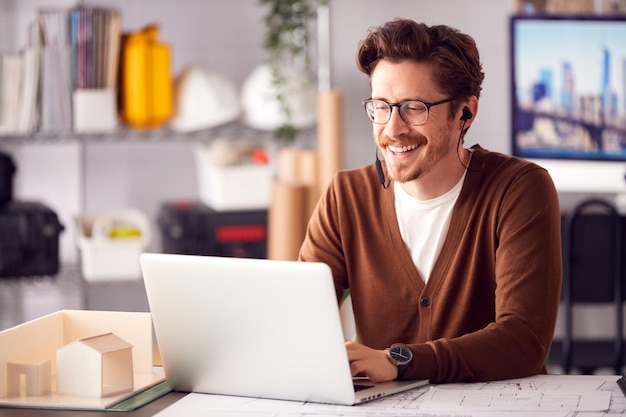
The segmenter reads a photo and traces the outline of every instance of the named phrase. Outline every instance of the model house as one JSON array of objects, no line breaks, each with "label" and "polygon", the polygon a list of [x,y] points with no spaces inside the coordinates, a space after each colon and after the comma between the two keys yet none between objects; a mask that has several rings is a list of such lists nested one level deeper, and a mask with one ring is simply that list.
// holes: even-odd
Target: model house
[{"label": "model house", "polygon": [[[46,394],[51,391],[51,360],[46,360],[39,363],[22,363],[6,362],[7,388],[7,396],[38,396]],[[22,378],[24,379],[24,386],[21,386]]]},{"label": "model house", "polygon": [[94,397],[104,397],[133,390],[132,345],[112,333],[80,339],[61,348],[57,352],[57,394]]}]

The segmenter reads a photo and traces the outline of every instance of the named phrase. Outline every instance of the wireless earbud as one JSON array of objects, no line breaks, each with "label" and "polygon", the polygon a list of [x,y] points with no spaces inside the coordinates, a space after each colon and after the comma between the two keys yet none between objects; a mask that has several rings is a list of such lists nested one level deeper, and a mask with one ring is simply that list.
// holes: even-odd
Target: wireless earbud
[{"label": "wireless earbud", "polygon": [[390,183],[386,181],[381,161],[378,157],[378,148],[376,148],[375,160],[375,164],[378,176],[379,181],[385,190],[386,189],[387,189]]},{"label": "wireless earbud", "polygon": [[473,113],[466,107],[464,107],[462,113],[460,120],[466,121],[472,118],[473,117]]}]

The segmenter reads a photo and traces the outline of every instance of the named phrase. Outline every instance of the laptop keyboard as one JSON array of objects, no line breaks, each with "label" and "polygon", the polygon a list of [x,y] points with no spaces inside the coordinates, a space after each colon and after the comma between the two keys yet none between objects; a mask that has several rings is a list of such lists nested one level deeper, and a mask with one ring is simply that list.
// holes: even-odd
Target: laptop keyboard
[{"label": "laptop keyboard", "polygon": [[373,388],[371,385],[367,385],[354,383],[353,385],[354,387],[354,391],[356,392],[368,389]]}]

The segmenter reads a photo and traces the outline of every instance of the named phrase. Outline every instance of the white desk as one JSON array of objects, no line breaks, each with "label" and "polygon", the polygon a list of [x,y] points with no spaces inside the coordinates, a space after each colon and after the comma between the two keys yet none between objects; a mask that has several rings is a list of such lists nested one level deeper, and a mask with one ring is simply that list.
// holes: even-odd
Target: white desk
[{"label": "white desk", "polygon": [[[534,377],[488,383],[439,385],[435,388],[470,397],[475,394],[498,391],[507,395],[509,401],[494,400],[486,401],[487,396],[472,397],[480,400],[469,406],[453,399],[447,410],[438,405],[428,402],[433,398],[429,392],[430,387],[425,387],[355,406],[343,406],[200,394],[189,394],[156,415],[160,417],[177,417],[183,415],[187,417],[236,416],[259,417],[263,416],[282,417],[318,416],[343,417],[379,417],[396,416],[429,417],[455,416],[472,417],[516,417],[520,416],[563,417],[584,416],[603,417],[613,417],[626,415],[626,398],[616,384],[617,376],[586,376],[542,375]],[[577,399],[593,397],[594,392],[599,397],[611,396],[608,410],[592,412],[584,412],[577,408]],[[537,400],[538,394],[545,399],[536,409],[531,407]]]}]

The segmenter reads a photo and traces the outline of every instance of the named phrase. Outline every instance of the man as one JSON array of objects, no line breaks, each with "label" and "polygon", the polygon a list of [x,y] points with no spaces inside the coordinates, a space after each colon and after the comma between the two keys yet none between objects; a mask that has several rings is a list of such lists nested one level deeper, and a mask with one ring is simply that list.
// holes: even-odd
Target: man
[{"label": "man", "polygon": [[300,260],[324,262],[332,268],[338,299],[349,289],[354,309],[357,342],[345,342],[353,374],[366,376],[375,381],[428,378],[432,383],[495,380],[546,373],[544,363],[554,332],[561,287],[560,213],[557,194],[548,173],[537,165],[475,146],[470,149],[463,148],[463,137],[477,116],[483,75],[475,40],[448,26],[428,26],[408,20],[398,19],[371,29],[359,45],[357,57],[358,68],[370,77],[371,98],[363,103],[371,123],[377,148],[376,164],[338,173],[321,199],[311,219],[299,256]]}]

